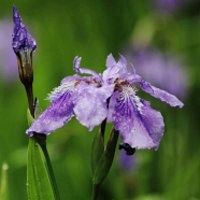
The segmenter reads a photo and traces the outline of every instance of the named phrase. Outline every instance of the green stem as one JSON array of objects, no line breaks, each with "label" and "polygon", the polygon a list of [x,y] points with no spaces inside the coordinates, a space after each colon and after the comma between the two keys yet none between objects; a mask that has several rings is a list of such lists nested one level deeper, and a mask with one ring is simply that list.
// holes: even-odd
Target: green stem
[{"label": "green stem", "polygon": [[32,84],[27,86],[25,84],[25,87],[27,96],[29,108],[31,114],[33,118],[35,117],[34,114],[35,110],[34,112],[34,104],[33,106],[34,102],[33,91]]},{"label": "green stem", "polygon": [[100,184],[93,184],[92,196],[92,200],[97,200],[98,198],[98,196]]},{"label": "green stem", "polygon": [[[104,150],[104,152],[98,157],[99,155],[97,151],[96,154],[98,161],[95,166],[93,172],[94,170],[93,177],[93,185],[92,200],[97,200],[99,192],[100,187],[102,183],[103,183],[109,172],[111,168],[114,158],[115,152],[119,134],[120,133],[113,128],[109,136],[106,147]],[[94,155],[95,157],[95,154]]]}]

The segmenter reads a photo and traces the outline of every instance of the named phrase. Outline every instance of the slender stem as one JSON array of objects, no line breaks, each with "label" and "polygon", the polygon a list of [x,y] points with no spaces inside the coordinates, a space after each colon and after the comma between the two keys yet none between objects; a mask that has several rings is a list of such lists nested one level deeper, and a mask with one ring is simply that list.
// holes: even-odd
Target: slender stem
[{"label": "slender stem", "polygon": [[106,119],[101,123],[101,127],[100,131],[103,138],[104,138],[105,131],[107,122],[107,119]]},{"label": "slender stem", "polygon": [[31,84],[28,86],[25,85],[26,92],[29,106],[29,109],[32,116],[34,119],[34,104],[33,106],[34,102],[33,104],[34,100],[32,99],[34,99],[33,95],[33,91],[32,84]]},{"label": "slender stem", "polygon": [[92,196],[92,200],[97,200],[101,184],[103,183],[109,172],[111,168],[114,158],[115,152],[119,134],[119,132],[113,128],[110,133],[106,146],[103,153],[101,157],[98,158],[99,160],[98,164],[95,169],[94,172],[95,172],[93,175],[93,187]]},{"label": "slender stem", "polygon": [[98,199],[98,195],[100,186],[100,184],[93,184],[92,196],[92,200],[97,200]]}]

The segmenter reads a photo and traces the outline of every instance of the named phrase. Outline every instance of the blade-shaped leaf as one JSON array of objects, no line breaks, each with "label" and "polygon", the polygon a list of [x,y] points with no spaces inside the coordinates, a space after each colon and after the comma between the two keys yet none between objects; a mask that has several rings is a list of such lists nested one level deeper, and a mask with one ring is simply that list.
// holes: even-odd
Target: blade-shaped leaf
[{"label": "blade-shaped leaf", "polygon": [[93,175],[93,183],[94,185],[98,185],[102,183],[108,174],[112,165],[115,153],[119,132],[113,129],[111,132],[109,137],[107,143],[106,147],[101,157],[99,158],[99,162],[97,166],[96,167],[95,171]]},{"label": "blade-shaped leaf", "polygon": [[27,178],[27,182],[28,198],[30,200],[47,200],[45,199],[52,200],[59,199],[59,197],[55,186],[56,184],[54,178],[52,178],[52,174],[51,167],[49,169],[49,164],[50,164],[47,156],[48,156],[43,147],[36,139],[35,137],[29,139],[28,154]]}]

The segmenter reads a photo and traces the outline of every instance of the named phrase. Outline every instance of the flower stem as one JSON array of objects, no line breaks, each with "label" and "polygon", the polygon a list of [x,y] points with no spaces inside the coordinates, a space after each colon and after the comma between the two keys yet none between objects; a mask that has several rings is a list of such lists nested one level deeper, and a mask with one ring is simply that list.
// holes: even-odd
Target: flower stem
[{"label": "flower stem", "polygon": [[[102,151],[102,148],[94,148],[97,146],[93,145],[92,147],[92,151],[94,151],[92,155],[93,163],[92,167],[93,171],[93,183],[92,200],[97,200],[98,198],[99,190],[101,185],[104,181],[108,174],[111,168],[114,158],[115,152],[119,134],[118,131],[117,131],[113,128],[111,132],[110,133],[106,146],[103,150],[103,152],[99,152]],[[96,139],[96,143],[98,143],[98,139],[99,141],[99,145],[103,147],[101,144],[102,143],[97,137]]]},{"label": "flower stem", "polygon": [[34,107],[33,103],[34,105],[33,101],[34,103],[33,99],[34,99],[33,95],[33,91],[32,84],[27,86],[25,84],[25,88],[27,96],[29,108],[31,114],[33,118],[35,117],[34,115],[35,109],[34,111]]},{"label": "flower stem", "polygon": [[92,200],[97,200],[98,198],[98,196],[100,184],[93,184],[92,196]]}]

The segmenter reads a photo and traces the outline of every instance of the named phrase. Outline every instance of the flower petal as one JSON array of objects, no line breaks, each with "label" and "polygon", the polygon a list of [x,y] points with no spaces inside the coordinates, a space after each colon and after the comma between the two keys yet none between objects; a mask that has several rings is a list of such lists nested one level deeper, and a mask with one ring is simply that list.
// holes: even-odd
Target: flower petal
[{"label": "flower petal", "polygon": [[118,93],[118,98],[116,98],[115,106],[115,110],[113,114],[114,125],[116,130],[119,130],[124,143],[129,144],[132,148],[143,149],[148,148],[153,148],[157,149],[161,138],[163,134],[164,123],[162,116],[159,112],[154,110],[146,103],[145,103],[136,96],[130,95],[126,93],[127,96],[122,97],[123,93]]},{"label": "flower petal", "polygon": [[119,59],[118,64],[124,67],[123,68],[124,70],[128,70],[126,68],[128,64],[126,58],[121,54],[119,54]]},{"label": "flower petal", "polygon": [[48,97],[46,98],[52,102],[56,101],[62,96],[66,93],[71,93],[75,90],[75,86],[77,82],[77,75],[73,75],[75,76],[66,77],[61,83],[61,85],[55,88],[54,89],[48,96]]},{"label": "flower petal", "polygon": [[49,135],[48,134],[63,126],[70,120],[73,115],[73,108],[74,106],[72,100],[72,95],[70,92],[66,92],[56,100],[53,101],[53,102],[40,116],[31,126],[26,132],[29,136],[33,136],[35,132],[36,133]]},{"label": "flower petal", "polygon": [[81,83],[77,89],[76,97],[74,100],[75,107],[74,108],[74,112],[76,116],[80,123],[87,127],[91,130],[97,125],[101,124],[101,123],[107,116],[107,100],[111,95],[114,89],[114,85],[108,85],[98,88],[92,85],[89,85],[85,83]]},{"label": "flower petal", "polygon": [[166,102],[167,103],[171,106],[174,107],[178,106],[178,107],[182,108],[184,105],[177,97],[169,93],[154,86],[149,83],[149,82],[142,80],[143,81],[139,82],[140,87],[146,92],[152,96],[161,100],[162,101]]},{"label": "flower petal", "polygon": [[72,82],[73,81],[78,82],[81,78],[81,76],[80,76],[76,74],[72,76],[68,76],[62,79],[61,81],[61,85],[67,82]]},{"label": "flower petal", "polygon": [[[111,53],[110,55],[108,55],[106,62],[107,69],[103,72],[103,80],[109,83],[112,82],[114,82],[117,78],[128,79],[128,77],[133,76],[135,77],[136,75],[135,69],[134,69],[133,65],[128,65],[127,61],[123,55],[119,54],[119,59],[117,63]],[[134,77],[129,78],[130,79]]]},{"label": "flower petal", "polygon": [[80,68],[81,59],[83,58],[76,56],[74,59],[73,64],[73,68],[77,73],[84,74],[88,74],[93,76],[99,80],[101,81],[102,79],[100,75],[94,71],[89,69],[84,68]]},{"label": "flower petal", "polygon": [[103,80],[106,82],[111,83],[109,82],[113,83],[117,78],[120,78],[120,74],[121,76],[123,69],[123,67],[119,62],[114,65],[109,65],[111,66],[107,68],[103,73]]},{"label": "flower petal", "polygon": [[106,66],[107,68],[112,67],[117,64],[116,63],[116,62],[112,54],[112,53],[108,55],[106,61]]},{"label": "flower petal", "polygon": [[108,111],[107,118],[107,122],[112,122],[115,120],[113,118],[115,110],[115,106],[117,99],[119,95],[119,92],[114,92],[111,97],[109,101]]}]

